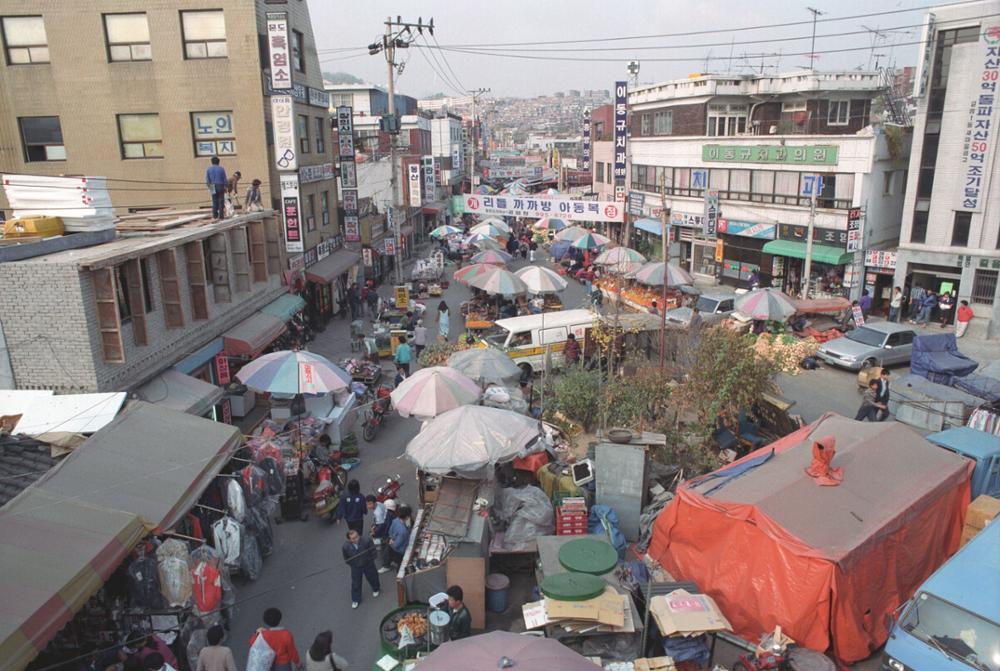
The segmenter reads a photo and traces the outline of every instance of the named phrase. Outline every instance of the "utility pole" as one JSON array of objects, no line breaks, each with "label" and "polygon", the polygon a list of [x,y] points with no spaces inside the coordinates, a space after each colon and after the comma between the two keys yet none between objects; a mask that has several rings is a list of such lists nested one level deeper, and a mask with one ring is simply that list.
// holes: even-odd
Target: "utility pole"
[{"label": "utility pole", "polygon": [[491,88],[479,88],[467,92],[472,96],[472,125],[470,131],[470,155],[469,159],[470,193],[474,193],[475,185],[474,181],[475,173],[475,160],[477,144],[476,123],[476,109],[478,96],[482,95],[491,91]]},{"label": "utility pole", "polygon": [[806,240],[806,247],[803,271],[801,296],[804,300],[809,298],[809,292],[812,258],[814,231],[817,192],[821,189],[822,177],[817,174],[813,176],[813,182],[810,195],[810,209]]},{"label": "utility pole", "polygon": [[[423,24],[421,17],[416,24],[403,22],[398,15],[395,22],[390,15],[385,22],[385,32],[381,43],[376,42],[368,46],[370,56],[383,52],[387,65],[388,116],[379,127],[390,134],[390,186],[392,193],[388,215],[392,223],[392,233],[395,251],[394,261],[396,284],[402,284],[402,250],[400,242],[401,221],[399,195],[399,183],[396,147],[400,126],[396,113],[394,82],[396,70],[395,54],[397,48],[407,48],[426,27],[432,36],[434,25],[432,17],[428,24]],[[417,33],[413,34],[412,28],[417,28]]]},{"label": "utility pole", "polygon": [[663,267],[663,283],[661,289],[660,303],[658,307],[660,315],[659,360],[659,366],[662,373],[665,367],[666,327],[667,274],[668,252],[668,224],[670,217],[670,209],[667,204],[665,178],[663,178],[660,185],[661,205],[661,250]]}]

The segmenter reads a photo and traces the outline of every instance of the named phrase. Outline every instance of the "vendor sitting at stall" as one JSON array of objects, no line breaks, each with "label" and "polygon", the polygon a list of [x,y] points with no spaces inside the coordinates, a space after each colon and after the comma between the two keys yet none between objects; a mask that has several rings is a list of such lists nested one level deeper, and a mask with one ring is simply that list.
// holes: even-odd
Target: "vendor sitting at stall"
[{"label": "vendor sitting at stall", "polygon": [[398,508],[396,516],[391,522],[388,533],[389,556],[392,566],[399,566],[402,562],[403,557],[409,542],[411,510],[409,506],[403,505]]},{"label": "vendor sitting at stall", "polygon": [[471,636],[471,616],[463,601],[464,594],[462,588],[457,585],[453,585],[447,588],[446,593],[448,597],[448,605],[450,613],[450,636],[451,640],[457,640]]}]

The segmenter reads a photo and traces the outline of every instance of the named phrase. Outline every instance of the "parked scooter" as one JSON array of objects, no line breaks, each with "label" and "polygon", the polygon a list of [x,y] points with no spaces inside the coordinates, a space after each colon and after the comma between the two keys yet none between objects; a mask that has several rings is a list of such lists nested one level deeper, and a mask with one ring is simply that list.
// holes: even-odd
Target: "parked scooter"
[{"label": "parked scooter", "polygon": [[370,408],[367,412],[363,425],[362,434],[365,441],[370,442],[374,439],[380,426],[385,422],[391,409],[390,388],[384,385],[379,385],[375,391],[375,396]]},{"label": "parked scooter", "polygon": [[336,518],[335,514],[342,494],[347,485],[347,475],[339,460],[340,453],[336,452],[326,463],[318,464],[317,477],[318,481],[312,497],[315,514],[326,519],[332,523]]},{"label": "parked scooter", "polygon": [[402,485],[401,476],[398,474],[393,477],[386,479],[385,483],[378,488],[375,493],[376,501],[382,503],[390,499],[396,499],[399,491]]}]

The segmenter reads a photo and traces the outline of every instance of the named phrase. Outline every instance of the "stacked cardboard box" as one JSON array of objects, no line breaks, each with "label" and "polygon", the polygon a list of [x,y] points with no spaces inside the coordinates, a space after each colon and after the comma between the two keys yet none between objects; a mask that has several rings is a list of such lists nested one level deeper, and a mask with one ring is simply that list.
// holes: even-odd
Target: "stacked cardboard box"
[{"label": "stacked cardboard box", "polygon": [[630,633],[635,631],[630,602],[628,594],[620,594],[608,585],[603,594],[593,599],[582,601],[565,601],[545,597],[541,601],[525,603],[521,606],[526,628],[532,629],[556,623],[568,632],[582,633],[592,631],[612,633]]},{"label": "stacked cardboard box", "polygon": [[963,546],[991,522],[1000,515],[1000,499],[995,498],[984,494],[979,496],[972,502],[967,510],[961,540]]},{"label": "stacked cardboard box", "polygon": [[666,637],[675,636],[691,637],[700,635],[707,632],[731,630],[731,626],[711,597],[704,594],[692,594],[681,588],[666,595],[658,595],[650,598],[650,611],[662,635]]}]

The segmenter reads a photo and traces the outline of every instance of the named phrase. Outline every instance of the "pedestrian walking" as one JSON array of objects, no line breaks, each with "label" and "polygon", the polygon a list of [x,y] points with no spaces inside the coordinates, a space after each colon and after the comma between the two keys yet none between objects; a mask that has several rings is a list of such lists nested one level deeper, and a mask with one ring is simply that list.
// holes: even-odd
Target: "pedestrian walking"
[{"label": "pedestrian walking", "polygon": [[878,420],[883,421],[889,416],[888,406],[890,395],[890,378],[891,374],[888,368],[883,367],[878,378],[879,385],[878,390],[877,401],[885,407],[878,412]]},{"label": "pedestrian walking", "polygon": [[580,345],[573,333],[568,334],[564,349],[564,359],[567,366],[571,366],[577,364],[580,359]]},{"label": "pedestrian walking", "polygon": [[959,305],[956,317],[956,338],[960,338],[964,336],[971,321],[974,315],[972,310],[967,300],[962,300]]},{"label": "pedestrian walking", "polygon": [[867,318],[870,312],[872,303],[872,299],[867,289],[862,291],[861,299],[859,299],[858,304],[862,312],[863,316]]},{"label": "pedestrian walking", "polygon": [[881,410],[887,411],[887,406],[878,401],[879,391],[879,380],[874,379],[869,382],[868,388],[865,390],[862,403],[855,417],[855,421],[878,421],[878,415]]},{"label": "pedestrian walking", "polygon": [[449,310],[445,301],[440,301],[438,308],[438,336],[440,340],[447,342],[449,338],[450,323],[449,320]]},{"label": "pedestrian walking", "polygon": [[221,625],[213,625],[206,632],[207,645],[198,654],[195,671],[237,671],[232,651],[229,647],[221,645],[226,633]]},{"label": "pedestrian walking", "polygon": [[409,344],[405,339],[397,345],[394,357],[395,364],[400,368],[404,370],[406,375],[409,376],[410,372],[410,367],[413,355],[412,350]]},{"label": "pedestrian walking", "polygon": [[372,597],[377,598],[380,593],[380,586],[379,577],[375,563],[375,547],[370,539],[362,538],[358,532],[351,528],[346,535],[347,540],[343,546],[342,551],[344,561],[351,567],[351,590],[352,608],[357,609],[362,599],[362,579],[366,579],[372,590]]},{"label": "pedestrian walking", "polygon": [[[247,669],[258,668],[251,665],[256,660],[260,660],[273,655],[271,664],[268,668],[272,671],[295,671],[301,663],[294,638],[290,631],[281,627],[282,613],[279,609],[272,607],[265,610],[263,614],[263,627],[257,629],[250,639],[250,649],[247,662]],[[267,652],[267,648],[272,652],[270,656]],[[263,640],[258,643],[258,637]],[[255,664],[261,665],[259,661]]]},{"label": "pedestrian walking", "polygon": [[908,310],[908,314],[910,323],[914,323],[919,314],[922,307],[922,303],[925,296],[925,291],[922,286],[914,286],[910,292]]},{"label": "pedestrian walking", "polygon": [[927,289],[925,295],[921,302],[921,308],[916,322],[922,324],[926,324],[930,321],[932,312],[938,303],[938,297],[932,289]]},{"label": "pedestrian walking", "polygon": [[333,634],[328,630],[318,633],[305,657],[305,671],[348,671],[348,661],[332,650]]},{"label": "pedestrian walking", "polygon": [[950,294],[946,292],[941,294],[938,305],[939,311],[940,327],[943,329],[947,327],[954,304],[954,300]]},{"label": "pedestrian walking", "polygon": [[210,161],[211,165],[207,168],[205,180],[211,196],[213,220],[220,220],[224,217],[225,207],[225,197],[228,181],[225,170],[220,164],[220,160],[217,156],[213,156]]},{"label": "pedestrian walking", "polygon": [[538,246],[537,242],[532,238],[529,243],[529,259],[530,263],[535,263]]},{"label": "pedestrian walking", "polygon": [[374,286],[369,286],[369,289],[367,297],[367,302],[371,321],[375,321],[378,316],[378,312],[379,296],[377,291]]},{"label": "pedestrian walking", "polygon": [[392,508],[395,509],[395,502],[392,498],[383,503],[378,501],[374,495],[368,495],[366,499],[369,511],[372,515],[372,524],[370,530],[370,536],[376,548],[380,561],[379,573],[389,572],[388,549],[388,531],[393,517],[390,513],[387,504],[392,502]]},{"label": "pedestrian walking", "polygon": [[361,296],[360,289],[357,283],[353,282],[349,288],[348,293],[348,301],[352,322],[362,316],[361,311]]},{"label": "pedestrian walking", "polygon": [[900,321],[900,312],[903,301],[903,297],[901,289],[899,287],[895,287],[891,297],[888,318],[889,322],[896,322]]},{"label": "pedestrian walking", "polygon": [[409,541],[411,508],[408,506],[404,505],[399,507],[397,515],[392,521],[388,532],[389,540],[389,554],[391,565],[397,568],[401,563]]},{"label": "pedestrian walking", "polygon": [[423,319],[418,319],[413,329],[413,344],[415,351],[415,355],[418,361],[419,361],[422,352],[426,346],[427,330],[423,323]]},{"label": "pedestrian walking", "polygon": [[360,484],[355,478],[348,482],[347,489],[341,497],[338,507],[338,515],[345,520],[349,529],[356,531],[360,534],[363,530],[364,517],[367,511],[367,505],[364,497],[360,492]]}]

